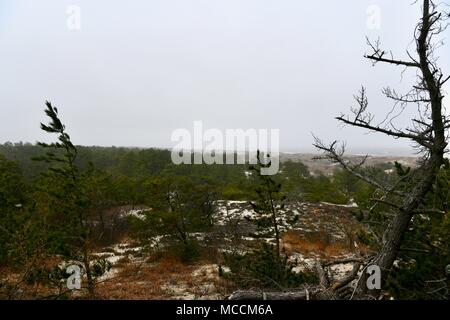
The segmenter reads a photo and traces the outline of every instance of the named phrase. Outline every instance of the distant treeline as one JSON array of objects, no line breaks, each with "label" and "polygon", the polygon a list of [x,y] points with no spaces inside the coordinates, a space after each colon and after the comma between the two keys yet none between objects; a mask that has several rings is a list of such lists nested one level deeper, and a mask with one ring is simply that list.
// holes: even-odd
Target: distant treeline
[{"label": "distant treeline", "polygon": [[[249,169],[248,165],[205,165],[174,165],[171,160],[171,151],[162,149],[147,149],[116,147],[77,146],[78,153],[75,161],[78,168],[82,171],[94,169],[112,178],[121,185],[134,185],[133,191],[139,192],[139,185],[150,179],[158,177],[179,177],[204,178],[217,189],[222,198],[236,200],[248,200],[252,193],[253,187],[248,179]],[[360,198],[361,192],[366,197],[371,188],[339,169],[331,176],[319,175],[311,176],[309,168],[300,162],[287,161],[282,163],[279,174],[274,177],[282,183],[284,192],[288,195],[288,199],[314,202],[323,201],[338,203],[348,203],[351,199]],[[29,143],[8,143],[0,144],[0,154],[9,160],[17,163],[26,181],[31,182],[47,171],[49,165],[45,162],[32,159],[45,155],[48,150],[44,150],[41,146]],[[383,176],[387,174],[383,171],[389,166],[385,164],[374,168],[366,168],[375,174]],[[134,198],[138,201],[140,195],[136,194]]]},{"label": "distant treeline", "polygon": [[[372,233],[364,236],[364,243],[376,246],[375,235],[379,238],[384,230],[385,213],[390,209],[384,204],[374,205],[372,199],[378,192],[375,188],[341,169],[336,169],[332,175],[312,175],[304,163],[288,161],[282,163],[278,174],[269,178],[259,175],[247,165],[173,165],[169,150],[104,147],[70,147],[66,153],[60,148],[54,150],[30,144],[6,144],[0,145],[0,237],[0,265],[23,270],[24,279],[30,283],[48,283],[54,276],[45,266],[49,258],[56,255],[82,262],[87,271],[92,264],[90,292],[94,292],[94,278],[106,270],[102,260],[91,261],[93,248],[115,242],[125,233],[144,242],[155,236],[171,234],[173,243],[171,254],[175,254],[185,261],[190,261],[202,253],[200,244],[188,235],[211,229],[211,218],[216,206],[216,200],[242,200],[265,204],[264,188],[270,188],[270,195],[277,195],[277,201],[326,202],[340,204],[355,202],[358,206],[354,211],[356,220],[371,226]],[[404,239],[418,251],[402,253],[402,261],[396,267],[395,278],[387,285],[399,298],[421,298],[430,296],[423,288],[425,280],[419,282],[415,279],[439,279],[448,261],[449,214],[429,217],[418,215]],[[450,166],[446,164],[436,182],[436,189],[426,200],[424,205],[448,211]],[[380,181],[391,182],[412,169],[383,164],[375,167],[359,167],[359,171]],[[143,205],[153,209],[144,221],[137,219],[118,223],[109,211],[123,205]],[[275,269],[273,262],[280,258],[267,248],[251,259],[247,261],[235,260],[232,267],[255,266],[272,275]],[[17,297],[16,284],[0,282],[0,296]],[[73,167],[70,159],[76,159]],[[409,261],[418,261],[413,266]],[[255,208],[268,209],[260,205]],[[38,162],[32,158],[42,158]],[[299,279],[308,282],[306,278]]]},{"label": "distant treeline", "polygon": [[[117,147],[77,146],[78,154],[76,160],[76,165],[82,170],[86,170],[91,162],[97,169],[107,171],[113,174],[134,177],[146,177],[156,175],[171,163],[170,151],[159,149],[145,149]],[[49,165],[44,162],[33,161],[33,158],[41,156],[47,152],[41,146],[29,143],[14,143],[8,142],[0,145],[0,154],[3,154],[8,160],[15,161],[19,163],[25,177],[28,179],[34,178],[41,173],[47,171]]]}]

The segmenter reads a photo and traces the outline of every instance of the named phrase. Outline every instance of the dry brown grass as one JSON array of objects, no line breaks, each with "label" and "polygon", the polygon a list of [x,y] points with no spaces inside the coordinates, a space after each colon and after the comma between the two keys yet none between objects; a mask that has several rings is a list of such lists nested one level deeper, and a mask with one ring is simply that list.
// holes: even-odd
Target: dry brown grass
[{"label": "dry brown grass", "polygon": [[97,285],[97,294],[100,299],[152,300],[159,299],[173,299],[171,293],[166,290],[166,286],[181,286],[187,290],[191,294],[202,296],[203,292],[202,285],[207,283],[216,286],[218,292],[224,289],[227,285],[225,281],[216,277],[212,279],[202,275],[195,277],[191,273],[199,267],[199,266],[212,263],[207,261],[200,262],[194,265],[188,265],[183,263],[175,257],[166,253],[151,263],[144,263],[140,265],[136,265],[130,263],[123,266],[120,271],[115,277]]},{"label": "dry brown grass", "polygon": [[286,250],[287,254],[298,253],[307,255],[312,253],[321,255],[327,257],[338,256],[349,252],[348,246],[340,242],[332,243],[324,239],[307,239],[303,237],[299,232],[295,231],[288,231],[283,235],[282,242],[282,247]]}]

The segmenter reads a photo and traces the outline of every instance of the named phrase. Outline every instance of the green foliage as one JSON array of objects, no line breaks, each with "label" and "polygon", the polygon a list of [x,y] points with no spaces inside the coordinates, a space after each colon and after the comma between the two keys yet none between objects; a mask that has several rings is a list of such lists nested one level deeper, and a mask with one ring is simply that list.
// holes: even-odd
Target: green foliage
[{"label": "green foliage", "polygon": [[388,281],[388,289],[397,299],[441,299],[445,300],[450,298],[450,278],[446,271],[447,266],[450,265],[450,166],[447,158],[445,164],[441,170],[434,184],[432,192],[428,196],[422,209],[432,209],[444,213],[420,214],[415,216],[405,237],[403,248],[398,257],[398,262],[394,267],[394,271]]},{"label": "green foliage", "polygon": [[49,124],[41,124],[41,129],[48,133],[57,134],[57,142],[49,144],[41,142],[37,144],[47,150],[45,155],[35,158],[36,161],[42,161],[49,164],[48,172],[42,174],[38,188],[40,210],[44,216],[46,235],[46,245],[49,253],[62,255],[66,258],[78,261],[82,263],[87,276],[89,292],[94,293],[94,274],[91,269],[90,256],[91,227],[89,217],[91,206],[90,195],[94,169],[89,165],[89,171],[81,173],[75,163],[78,153],[58,115],[58,110],[47,101],[45,112],[49,119]]},{"label": "green foliage", "polygon": [[169,248],[169,252],[173,254],[178,258],[184,263],[192,263],[201,256],[202,249],[199,242],[195,239],[188,239],[187,243],[180,244],[176,242],[172,243]]},{"label": "green foliage", "polygon": [[[376,188],[368,183],[360,179],[351,173],[342,169],[337,169],[333,174],[333,183],[336,189],[337,189],[348,199],[352,199],[357,203],[360,208],[367,209],[373,206],[373,200],[371,200],[377,196]],[[359,170],[361,174],[371,177],[386,184],[390,183],[398,177],[394,173],[388,174],[389,170],[393,169],[393,165],[389,163],[387,164],[381,164],[374,166],[361,167]]]},{"label": "green foliage", "polygon": [[237,200],[244,201],[250,199],[252,199],[253,195],[251,192],[246,190],[246,186],[244,187],[237,186],[230,184],[231,185],[226,185],[223,187],[221,195],[223,200]]},{"label": "green foliage", "polygon": [[101,276],[107,272],[112,268],[112,263],[105,259],[99,259],[95,261],[92,267],[92,274],[94,277],[98,277]]},{"label": "green foliage", "polygon": [[306,271],[297,273],[292,270],[296,264],[288,261],[287,255],[278,255],[272,246],[264,243],[259,249],[253,252],[249,252],[243,255],[225,255],[225,264],[230,268],[231,272],[226,274],[222,272],[223,276],[229,277],[233,281],[243,288],[279,289],[295,288],[306,283],[311,284],[315,284],[318,280],[315,273]]},{"label": "green foliage", "polygon": [[404,176],[406,176],[410,173],[411,169],[410,167],[409,167],[405,169],[399,162],[395,161],[394,165],[396,170],[397,175],[402,177]]},{"label": "green foliage", "polygon": [[5,210],[5,209],[12,208],[19,204],[23,204],[25,197],[25,184],[23,180],[21,169],[19,167],[18,163],[6,159],[0,154],[0,207]]},{"label": "green foliage", "polygon": [[338,204],[346,204],[350,201],[350,197],[341,191],[333,181],[328,177],[321,175],[309,178],[304,186],[304,200],[311,202],[319,202],[321,201]]},{"label": "green foliage", "polygon": [[61,287],[63,284],[63,280],[68,278],[69,274],[68,274],[61,268],[57,266],[52,267],[40,266],[36,266],[30,270],[26,275],[25,280],[29,285],[40,284],[49,287]]},{"label": "green foliage", "polygon": [[250,204],[258,216],[254,221],[259,230],[261,236],[265,236],[269,235],[275,238],[275,249],[278,256],[280,256],[280,243],[281,239],[280,228],[280,211],[284,209],[286,197],[282,192],[282,185],[269,175],[263,175],[262,170],[271,166],[271,162],[269,154],[265,160],[258,149],[257,156],[257,164],[249,167],[252,172],[252,179],[254,183],[255,197],[256,201],[251,201]]},{"label": "green foliage", "polygon": [[310,173],[309,172],[308,167],[301,162],[295,162],[291,160],[289,160],[281,164],[281,176],[296,181],[296,179],[301,178],[306,178],[310,177]]},{"label": "green foliage", "polygon": [[164,235],[166,240],[170,242],[170,250],[184,261],[188,262],[198,257],[200,250],[197,242],[192,235],[193,233],[204,232],[208,231],[212,226],[212,219],[217,209],[217,194],[212,183],[208,179],[196,177],[178,177],[166,173],[164,176],[152,178],[145,181],[143,186],[146,197],[146,204],[152,209],[145,212],[144,219],[134,218],[130,217],[134,236],[138,239],[145,245],[149,245],[153,237]]},{"label": "green foliage", "polygon": [[[89,266],[92,277],[100,276],[112,266],[105,260],[91,261],[89,252],[104,230],[103,214],[107,209],[119,205],[146,205],[152,209],[144,212],[145,218],[130,217],[133,236],[149,246],[152,238],[164,235],[165,248],[185,262],[192,262],[200,256],[204,248],[192,234],[211,231],[217,199],[250,201],[259,218],[255,222],[261,235],[275,237],[279,245],[280,234],[276,232],[278,225],[278,211],[283,209],[285,201],[328,202],[347,205],[352,199],[359,205],[358,220],[364,222],[371,221],[377,223],[370,233],[360,230],[356,236],[360,242],[376,248],[375,235],[380,235],[384,230],[389,208],[382,204],[375,205],[371,199],[379,196],[374,188],[345,171],[336,170],[332,176],[310,175],[308,168],[302,163],[289,161],[281,164],[281,172],[275,176],[260,176],[260,169],[266,165],[262,160],[248,172],[247,165],[172,165],[169,150],[90,147],[75,146],[58,116],[58,110],[47,102],[45,111],[50,123],[40,125],[44,131],[58,136],[55,143],[22,144],[6,143],[0,146],[0,264],[18,268],[28,266],[31,261],[39,261],[29,271],[26,280],[30,283],[40,283],[57,287],[67,275],[59,268],[47,267],[39,258],[56,254],[78,261],[80,265]],[[387,288],[397,299],[445,299],[448,295],[449,281],[444,269],[450,264],[450,220],[449,216],[450,188],[450,166],[447,160],[422,208],[445,211],[447,214],[415,215],[405,238],[405,242]],[[294,288],[305,282],[311,284],[318,280],[309,272],[296,274],[292,270],[294,266],[280,249],[263,243],[260,248],[244,255],[225,255],[226,263],[231,269],[231,273],[220,272],[224,276],[229,276],[242,287],[281,288]],[[413,169],[395,163],[382,166],[359,168],[366,174],[387,183],[404,176],[405,181],[398,186],[407,192],[413,183]]]},{"label": "green foliage", "polygon": [[[220,198],[226,200],[255,200],[252,179],[248,174],[248,165],[172,165],[169,150],[149,149],[144,150],[128,148],[104,147],[85,147],[77,146],[77,155],[73,162],[81,173],[89,170],[89,163],[95,164],[95,168],[111,176],[111,181],[116,191],[114,197],[115,203],[126,204],[136,204],[145,202],[142,196],[142,184],[148,179],[164,176],[207,178],[214,183]],[[281,172],[272,178],[283,185],[283,192],[289,200],[297,201],[345,203],[349,200],[349,195],[342,191],[332,177],[324,176],[310,176],[308,168],[300,162],[289,161],[281,163]],[[29,181],[47,171],[51,163],[43,161],[38,162],[29,160],[30,157],[42,157],[42,153],[48,151],[39,145],[6,143],[0,146],[0,153],[5,154],[6,159],[16,159],[24,173],[25,179]],[[49,148],[57,157],[62,156],[62,151],[55,148]]]},{"label": "green foliage", "polygon": [[[28,229],[26,224],[30,217],[27,207],[26,186],[23,180],[22,173],[17,163],[7,160],[0,154],[0,265],[5,264],[15,264],[22,258],[22,254],[26,254],[27,250],[23,246],[23,242],[24,232]],[[25,253],[21,251],[25,249]]]},{"label": "green foliage", "polygon": [[[232,277],[235,282],[247,286],[258,286],[262,288],[271,288],[276,287],[283,288],[295,286],[305,281],[306,274],[297,274],[292,271],[294,264],[288,262],[288,257],[282,253],[280,248],[281,236],[280,226],[281,222],[280,214],[285,205],[286,196],[282,191],[282,185],[275,177],[261,174],[263,169],[271,166],[270,157],[264,158],[258,150],[257,157],[257,164],[249,167],[252,173],[251,178],[254,186],[255,200],[250,202],[253,209],[258,215],[253,221],[256,225],[259,232],[259,236],[266,237],[273,237],[275,240],[275,247],[263,242],[260,249],[242,256],[238,255],[225,256],[226,263],[229,265],[232,271]],[[291,223],[296,222],[293,218]]]},{"label": "green foliage", "polygon": [[357,231],[356,235],[359,242],[368,246],[375,246],[376,242],[376,241],[370,233],[363,229],[361,229]]}]

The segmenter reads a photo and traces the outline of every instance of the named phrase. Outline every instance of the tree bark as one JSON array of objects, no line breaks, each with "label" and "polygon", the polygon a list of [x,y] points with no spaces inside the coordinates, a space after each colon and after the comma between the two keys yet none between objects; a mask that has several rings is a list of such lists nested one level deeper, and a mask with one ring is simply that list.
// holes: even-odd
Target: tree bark
[{"label": "tree bark", "polygon": [[320,300],[325,299],[326,293],[325,295],[326,288],[317,287],[315,288],[293,291],[279,292],[275,292],[269,291],[267,292],[251,290],[240,290],[233,293],[227,300]]},{"label": "tree bark", "polygon": [[[371,263],[380,267],[381,272],[382,288],[391,269],[400,249],[404,235],[407,231],[409,225],[415,212],[419,207],[427,194],[432,188],[440,168],[444,162],[444,151],[447,145],[445,135],[445,126],[443,120],[441,86],[439,80],[435,78],[431,69],[428,55],[430,50],[428,41],[431,25],[430,0],[424,0],[423,5],[423,11],[422,24],[420,27],[420,34],[417,40],[417,50],[420,60],[420,67],[423,85],[429,93],[432,125],[434,136],[433,142],[429,151],[429,156],[418,170],[417,174],[419,180],[405,199],[390,223],[383,237],[383,244],[379,253]],[[358,285],[358,290],[364,293],[368,292],[366,282],[368,275],[364,273]]]}]

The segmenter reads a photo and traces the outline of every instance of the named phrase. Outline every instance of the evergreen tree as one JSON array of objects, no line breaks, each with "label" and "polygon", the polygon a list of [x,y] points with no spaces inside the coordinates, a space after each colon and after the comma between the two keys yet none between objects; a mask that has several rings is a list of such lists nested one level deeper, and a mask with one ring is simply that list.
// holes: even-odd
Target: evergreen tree
[{"label": "evergreen tree", "polygon": [[37,161],[45,161],[50,165],[48,171],[43,176],[41,190],[49,195],[46,204],[48,212],[47,223],[50,248],[56,253],[62,254],[68,258],[78,261],[83,265],[87,280],[89,293],[94,294],[94,280],[91,268],[90,245],[90,226],[87,214],[89,203],[85,188],[85,177],[80,172],[75,163],[78,152],[59,117],[57,108],[47,101],[45,113],[50,120],[48,124],[41,123],[41,129],[48,133],[57,135],[57,141],[49,144],[42,142],[37,144],[47,150],[46,155],[33,159]]},{"label": "evergreen tree", "polygon": [[257,155],[257,164],[249,168],[253,172],[252,176],[255,180],[256,185],[255,190],[257,200],[249,202],[253,209],[258,215],[258,217],[255,221],[262,234],[266,235],[271,234],[275,239],[275,249],[276,255],[279,259],[281,255],[280,242],[281,242],[280,227],[280,212],[284,209],[286,197],[281,190],[281,183],[276,182],[270,175],[265,175],[261,174],[261,169],[270,167],[270,156],[267,156],[267,159],[263,159],[259,149]]},{"label": "evergreen tree", "polygon": [[17,163],[6,160],[0,153],[0,265],[10,263],[17,258],[18,238],[20,238],[20,232],[25,216],[23,209],[25,202],[25,186],[20,168]]}]

